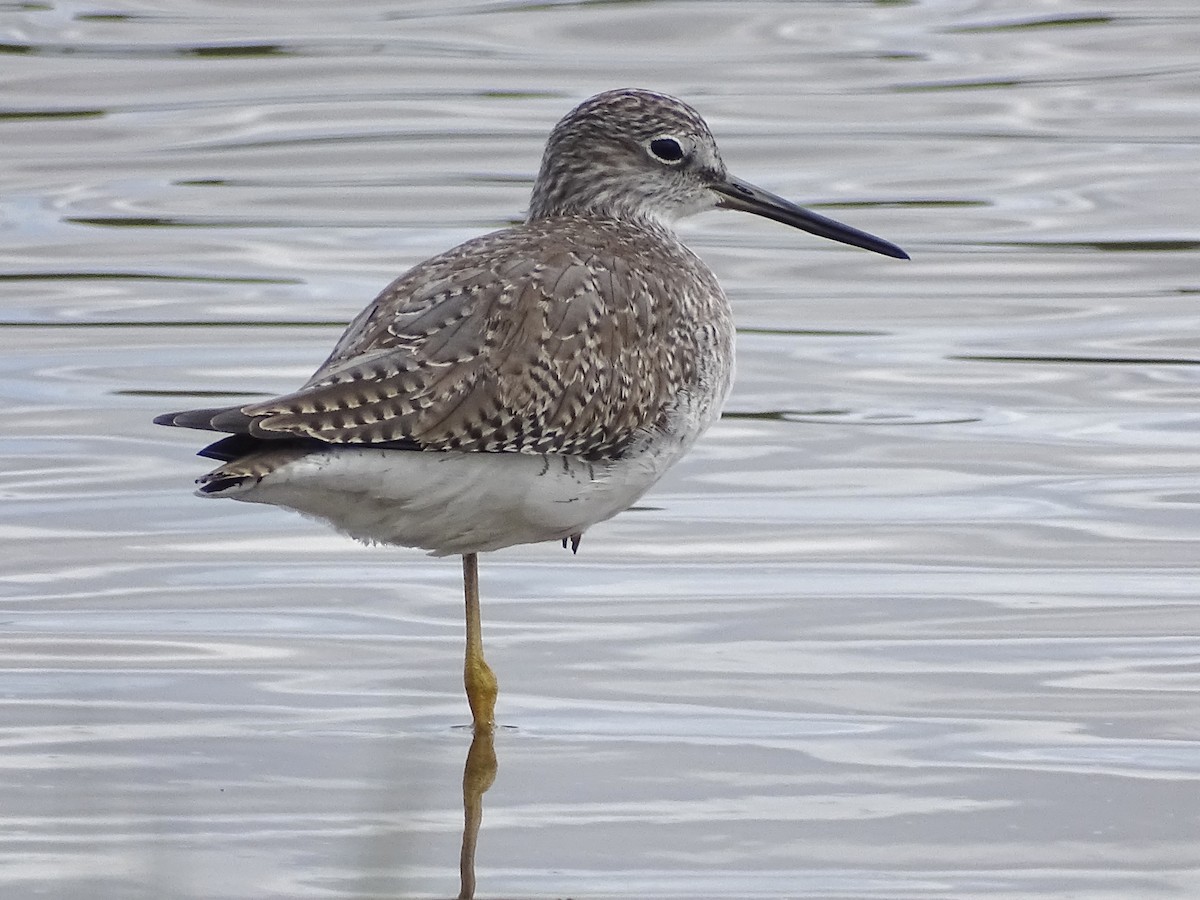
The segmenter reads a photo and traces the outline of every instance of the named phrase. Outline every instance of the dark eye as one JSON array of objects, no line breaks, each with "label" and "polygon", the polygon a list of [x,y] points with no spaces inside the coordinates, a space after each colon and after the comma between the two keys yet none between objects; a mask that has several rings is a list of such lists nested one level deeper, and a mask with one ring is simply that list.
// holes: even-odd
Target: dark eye
[{"label": "dark eye", "polygon": [[684,158],[684,151],[680,143],[673,138],[664,137],[652,140],[649,145],[650,151],[659,159],[666,162],[678,162]]}]

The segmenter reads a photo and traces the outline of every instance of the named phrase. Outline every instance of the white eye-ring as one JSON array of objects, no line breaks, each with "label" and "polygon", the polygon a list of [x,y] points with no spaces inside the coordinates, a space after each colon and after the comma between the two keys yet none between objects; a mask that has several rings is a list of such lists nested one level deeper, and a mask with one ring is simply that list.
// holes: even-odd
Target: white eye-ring
[{"label": "white eye-ring", "polygon": [[650,140],[647,146],[651,154],[659,161],[670,164],[676,164],[682,161],[686,154],[681,142],[672,136],[661,136]]}]

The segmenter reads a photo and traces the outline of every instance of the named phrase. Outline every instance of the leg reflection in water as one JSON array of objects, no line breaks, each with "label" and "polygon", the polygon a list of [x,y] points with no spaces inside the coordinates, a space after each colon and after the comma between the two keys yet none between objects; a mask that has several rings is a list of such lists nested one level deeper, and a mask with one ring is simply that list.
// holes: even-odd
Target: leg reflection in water
[{"label": "leg reflection in water", "polygon": [[460,862],[460,887],[459,900],[472,900],[475,890],[475,854],[483,810],[483,796],[493,783],[497,770],[497,762],[494,746],[494,735],[492,729],[476,729],[464,766],[463,785],[464,825]]}]

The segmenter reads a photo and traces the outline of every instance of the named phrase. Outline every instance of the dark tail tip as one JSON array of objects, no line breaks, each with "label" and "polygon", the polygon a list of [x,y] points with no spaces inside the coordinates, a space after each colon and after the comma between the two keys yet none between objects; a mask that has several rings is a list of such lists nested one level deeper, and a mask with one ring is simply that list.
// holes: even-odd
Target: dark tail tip
[{"label": "dark tail tip", "polygon": [[205,476],[197,480],[198,492],[205,494],[217,494],[242,485],[248,480],[252,480],[251,476],[242,475],[230,476]]},{"label": "dark tail tip", "polygon": [[224,422],[220,424],[214,424],[214,419],[224,416],[234,422],[249,421],[239,410],[225,407],[186,410],[168,413],[157,416],[153,419],[155,424],[170,426],[213,431],[243,431],[247,429],[237,427],[227,428]]}]

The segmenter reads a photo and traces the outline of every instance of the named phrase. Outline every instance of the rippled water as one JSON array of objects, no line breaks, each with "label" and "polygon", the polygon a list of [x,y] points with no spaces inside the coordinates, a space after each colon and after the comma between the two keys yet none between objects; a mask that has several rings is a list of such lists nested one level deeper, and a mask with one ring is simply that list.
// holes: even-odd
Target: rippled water
[{"label": "rippled water", "polygon": [[581,97],[631,83],[681,94],[708,116],[733,172],[902,244],[915,258],[903,265],[733,214],[708,214],[681,229],[724,279],[741,326],[739,380],[726,418],[638,509],[590,531],[576,559],[551,545],[511,549],[482,560],[486,642],[501,683],[496,783],[486,795],[476,862],[479,897],[1192,898],[1200,895],[1200,486],[1200,227],[1200,11],[1192,1],[825,3],[466,4],[14,3],[0,7],[0,368],[0,572],[3,576],[0,891],[5,897],[248,898],[450,896],[458,892],[467,711],[462,696],[459,567],[408,551],[362,548],[282,511],[192,498],[198,438],[149,424],[161,410],[287,390],[310,374],[346,321],[405,265],[521,215],[548,127]]}]

